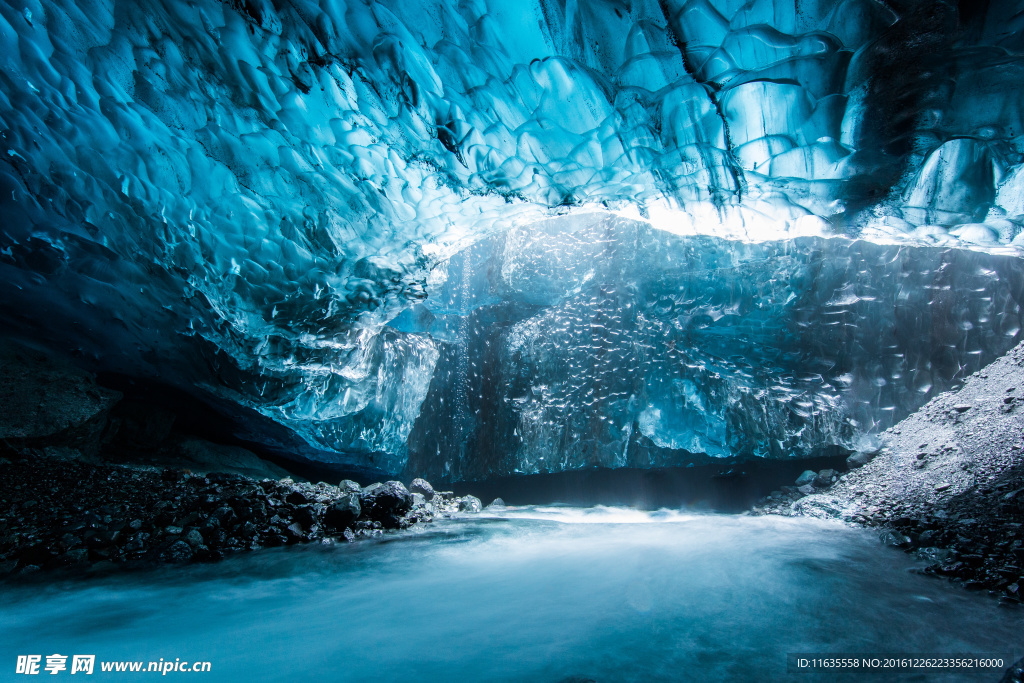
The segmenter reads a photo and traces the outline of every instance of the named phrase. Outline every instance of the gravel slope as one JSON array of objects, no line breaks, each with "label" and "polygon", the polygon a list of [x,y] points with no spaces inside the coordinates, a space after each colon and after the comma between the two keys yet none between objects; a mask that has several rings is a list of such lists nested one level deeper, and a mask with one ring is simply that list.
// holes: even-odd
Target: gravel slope
[{"label": "gravel slope", "polygon": [[1024,587],[1024,439],[1024,343],[969,378],[959,390],[941,394],[905,420],[882,434],[882,449],[870,463],[840,476],[833,486],[791,502],[770,505],[754,512],[839,518],[861,525],[882,527],[881,540],[932,561],[925,572],[947,576],[971,589],[989,589],[1006,604],[1019,603]]}]

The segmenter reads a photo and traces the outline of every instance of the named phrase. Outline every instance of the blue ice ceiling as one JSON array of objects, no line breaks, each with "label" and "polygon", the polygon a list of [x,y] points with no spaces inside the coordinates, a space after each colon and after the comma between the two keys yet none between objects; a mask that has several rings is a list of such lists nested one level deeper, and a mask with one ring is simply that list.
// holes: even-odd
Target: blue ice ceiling
[{"label": "blue ice ceiling", "polygon": [[94,366],[202,389],[250,407],[289,427],[339,461],[452,479],[578,467],[682,463],[692,453],[785,457],[843,444],[890,423],[1019,340],[1020,269],[1017,244],[1023,240],[1024,13],[1013,2],[740,1],[438,2],[5,2],[0,7],[0,321],[10,331],[70,350]]}]

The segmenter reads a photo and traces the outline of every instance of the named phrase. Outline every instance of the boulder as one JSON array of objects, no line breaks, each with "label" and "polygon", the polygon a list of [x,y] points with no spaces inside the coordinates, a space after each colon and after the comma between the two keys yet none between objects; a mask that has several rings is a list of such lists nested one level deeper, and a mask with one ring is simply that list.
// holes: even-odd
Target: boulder
[{"label": "boulder", "polygon": [[182,563],[190,561],[194,554],[193,548],[186,542],[182,540],[176,540],[167,547],[159,556],[162,561],[173,563]]},{"label": "boulder", "polygon": [[359,496],[353,493],[346,493],[326,509],[324,513],[324,522],[326,526],[332,529],[343,529],[349,527],[358,519],[362,512]]},{"label": "boulder", "polygon": [[205,543],[202,535],[198,529],[193,528],[187,533],[185,535],[183,540],[193,549],[197,549]]},{"label": "boulder", "polygon": [[816,488],[826,488],[832,485],[836,477],[836,472],[831,469],[822,469],[812,481],[812,485]]},{"label": "boulder", "polygon": [[398,527],[400,518],[412,509],[413,501],[413,496],[400,481],[389,481],[382,484],[374,484],[362,490],[359,497],[359,501],[362,508],[362,516],[370,520],[380,522],[384,527],[393,528]]},{"label": "boulder", "polygon": [[811,484],[817,476],[816,472],[810,470],[806,470],[796,479],[795,484],[798,487]]},{"label": "boulder", "polygon": [[360,494],[362,487],[355,481],[346,479],[341,481],[338,486],[342,491],[344,493],[349,493],[354,494],[357,496]]},{"label": "boulder", "polygon": [[244,477],[258,479],[262,478],[279,479],[288,475],[285,470],[261,458],[249,450],[240,447],[213,443],[200,438],[186,437],[179,440],[162,456],[162,462],[168,466],[187,470],[199,474],[215,473],[236,475],[240,481]]},{"label": "boulder", "polygon": [[431,484],[422,478],[416,478],[411,483],[409,489],[411,493],[419,493],[428,501],[433,500],[435,493]]},{"label": "boulder", "polygon": [[6,343],[0,346],[0,407],[0,441],[12,448],[42,448],[50,446],[78,449],[88,457],[98,453],[111,408],[121,399],[121,393],[97,386],[92,375],[71,365],[37,351]]},{"label": "boulder", "polygon": [[479,498],[471,495],[467,495],[459,499],[458,508],[460,512],[479,513],[482,509],[482,504]]}]

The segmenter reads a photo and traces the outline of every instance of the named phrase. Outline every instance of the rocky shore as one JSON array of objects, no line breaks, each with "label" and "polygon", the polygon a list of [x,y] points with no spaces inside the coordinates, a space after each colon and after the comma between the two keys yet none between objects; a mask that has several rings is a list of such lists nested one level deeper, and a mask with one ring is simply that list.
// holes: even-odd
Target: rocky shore
[{"label": "rocky shore", "polygon": [[480,501],[470,495],[458,499],[449,492],[435,492],[428,482],[417,478],[408,488],[398,480],[364,486],[347,480],[338,485],[301,483],[287,479],[258,479],[234,473],[193,474],[188,471],[87,463],[77,459],[28,452],[0,459],[0,575],[22,575],[63,568],[93,571],[165,563],[210,562],[220,560],[228,553],[302,543],[349,542],[433,521],[434,517],[481,511]]},{"label": "rocky shore", "polygon": [[93,375],[43,351],[2,340],[0,352],[0,576],[18,576],[53,570],[89,571],[167,563],[212,562],[234,552],[301,543],[335,543],[367,538],[461,512],[480,512],[481,504],[477,498],[436,491],[423,479],[413,480],[408,488],[397,480],[363,486],[347,478],[336,484],[310,483],[241,446],[210,441],[184,428],[174,411],[156,402],[126,398],[121,392],[99,385]]},{"label": "rocky shore", "polygon": [[987,590],[1004,605],[1020,605],[1024,600],[1024,407],[1024,344],[965,380],[958,390],[941,394],[911,416],[882,434],[878,446],[850,456],[849,471],[807,472],[793,486],[774,492],[751,511],[755,514],[801,515],[842,519],[850,523],[878,529],[880,540],[926,561],[923,573],[947,578],[969,590]]}]

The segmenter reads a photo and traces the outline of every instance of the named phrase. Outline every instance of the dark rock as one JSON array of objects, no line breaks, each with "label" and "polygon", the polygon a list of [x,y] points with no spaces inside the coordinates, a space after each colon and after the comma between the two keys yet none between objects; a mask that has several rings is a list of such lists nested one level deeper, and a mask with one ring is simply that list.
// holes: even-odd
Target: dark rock
[{"label": "dark rock", "polygon": [[352,525],[359,517],[362,511],[359,497],[353,493],[348,493],[340,498],[332,504],[325,510],[323,518],[325,524],[328,528],[335,529],[343,529]]},{"label": "dark rock", "polygon": [[264,536],[264,544],[268,547],[278,547],[286,544],[288,539],[277,530],[271,530]]},{"label": "dark rock", "polygon": [[210,516],[210,520],[215,520],[220,526],[225,527],[232,526],[239,520],[234,510],[230,507],[226,506],[222,506],[213,511]]},{"label": "dark rock", "polygon": [[303,505],[295,509],[295,519],[301,523],[304,527],[309,528],[313,526],[318,521],[319,516],[315,507],[311,505]]},{"label": "dark rock", "polygon": [[25,549],[19,556],[19,562],[22,566],[31,565],[45,565],[59,554],[45,543],[39,543]]},{"label": "dark rock", "polygon": [[377,521],[390,528],[394,528],[398,526],[400,518],[412,508],[413,502],[413,496],[400,481],[389,481],[382,484],[374,484],[362,490],[359,500],[362,510],[362,515],[373,521]]},{"label": "dark rock", "polygon": [[823,469],[814,477],[812,484],[815,488],[827,488],[834,482],[836,475],[835,470],[829,469]]},{"label": "dark rock", "polygon": [[73,566],[87,563],[89,554],[87,550],[83,548],[66,551],[63,555],[56,557],[56,562],[63,566]]},{"label": "dark rock", "polygon": [[5,342],[0,347],[0,404],[5,408],[0,413],[0,441],[13,448],[42,448],[47,446],[77,449],[88,455],[95,455],[100,449],[102,436],[107,426],[109,411],[121,399],[121,394],[98,386],[91,375],[71,365],[32,350]]},{"label": "dark rock", "polygon": [[133,553],[140,553],[145,551],[151,534],[144,532],[140,532],[131,536],[125,544],[124,549],[126,552]]},{"label": "dark rock", "polygon": [[247,483],[247,479],[243,476],[237,473],[220,471],[214,471],[207,474],[205,478],[211,485],[241,485]]},{"label": "dark rock", "polygon": [[186,533],[183,539],[191,548],[197,549],[205,543],[201,532],[197,529],[193,528]]},{"label": "dark rock", "polygon": [[883,545],[893,546],[902,548],[909,547],[913,544],[912,540],[907,536],[895,531],[888,530],[881,533],[879,537]]},{"label": "dark rock", "polygon": [[435,493],[431,484],[422,478],[415,478],[409,486],[409,491],[413,493],[420,493],[428,501],[433,500]]},{"label": "dark rock", "polygon": [[960,560],[966,564],[973,567],[980,567],[984,562],[984,556],[979,554],[975,554],[964,554],[960,555]]},{"label": "dark rock", "polygon": [[85,545],[89,548],[101,548],[108,547],[116,542],[119,536],[119,531],[102,530],[98,530],[85,537]]},{"label": "dark rock", "polygon": [[189,544],[182,540],[177,540],[172,543],[160,553],[160,559],[165,562],[176,563],[182,563],[190,561],[194,554],[193,548]]},{"label": "dark rock", "polygon": [[916,552],[916,557],[921,560],[934,564],[944,562],[950,558],[952,553],[949,550],[936,547],[920,547]]},{"label": "dark rock", "polygon": [[303,493],[299,491],[291,491],[285,498],[285,502],[294,505],[301,505],[309,503],[310,499]]}]

